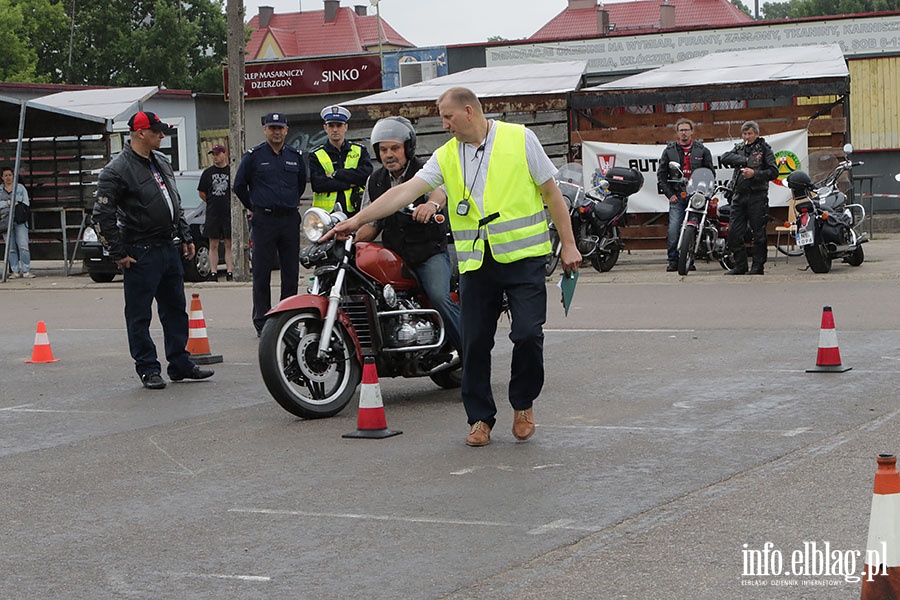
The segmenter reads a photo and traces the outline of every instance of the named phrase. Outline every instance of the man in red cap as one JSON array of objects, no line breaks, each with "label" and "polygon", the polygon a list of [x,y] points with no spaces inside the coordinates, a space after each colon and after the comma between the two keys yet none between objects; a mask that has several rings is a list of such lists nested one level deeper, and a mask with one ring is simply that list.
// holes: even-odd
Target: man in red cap
[{"label": "man in red cap", "polygon": [[126,325],[130,351],[143,386],[148,389],[165,389],[156,348],[149,331],[152,315],[152,303],[155,298],[163,331],[169,378],[173,381],[208,378],[215,373],[195,365],[186,349],[189,323],[186,307],[182,258],[193,259],[195,249],[189,227],[185,220],[171,165],[168,158],[158,150],[169,126],[151,112],[140,111],[129,119],[130,143],[104,167],[99,176],[92,221],[100,240],[123,273]]},{"label": "man in red cap", "polygon": [[209,252],[212,269],[212,280],[217,281],[219,252],[219,239],[223,240],[225,249],[226,281],[233,281],[231,230],[231,203],[230,170],[228,163],[228,155],[224,146],[216,144],[208,153],[212,155],[214,164],[203,171],[197,188],[201,199],[207,204],[205,220],[206,234],[209,239]]}]

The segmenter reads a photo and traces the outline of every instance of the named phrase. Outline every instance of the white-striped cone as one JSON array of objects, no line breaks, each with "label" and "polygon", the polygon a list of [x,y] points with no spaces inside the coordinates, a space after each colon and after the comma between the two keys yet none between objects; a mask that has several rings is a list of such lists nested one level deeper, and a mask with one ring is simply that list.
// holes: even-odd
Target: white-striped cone
[{"label": "white-striped cone", "polygon": [[875,477],[873,497],[870,516],[866,555],[861,594],[861,600],[895,600],[900,598],[900,474],[897,469],[895,455],[880,454],[877,459],[878,464]]},{"label": "white-striped cone", "polygon": [[188,339],[186,350],[190,353],[192,361],[197,364],[211,364],[224,362],[221,355],[212,355],[206,329],[205,319],[203,315],[201,301],[200,303],[199,293],[193,293],[190,307]]},{"label": "white-striped cone", "polygon": [[359,402],[357,431],[342,435],[345,438],[356,438],[379,439],[401,434],[402,431],[388,429],[383,404],[374,357],[366,357],[364,365]]},{"label": "white-striped cone", "polygon": [[24,361],[27,363],[45,363],[56,362],[59,360],[53,357],[45,324],[43,321],[39,321],[37,324],[33,348],[32,359]]},{"label": "white-striped cone", "polygon": [[830,372],[835,373],[846,372],[853,367],[842,367],[832,309],[830,306],[825,306],[823,310],[820,333],[819,346],[817,356],[816,367],[806,370],[806,372]]}]

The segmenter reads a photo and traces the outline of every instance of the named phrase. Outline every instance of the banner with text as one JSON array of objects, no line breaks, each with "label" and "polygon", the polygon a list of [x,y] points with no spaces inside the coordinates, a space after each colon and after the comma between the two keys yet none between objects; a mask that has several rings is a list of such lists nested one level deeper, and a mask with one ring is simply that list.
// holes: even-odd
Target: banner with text
[{"label": "banner with text", "polygon": [[[322,59],[277,61],[262,63],[249,63],[245,65],[245,82],[244,87],[246,99],[329,94],[345,92],[382,91],[380,60],[378,55],[362,55],[364,56],[341,57]],[[228,71],[227,66],[224,71],[224,87],[227,101],[228,79]]]},{"label": "banner with text", "polygon": [[[620,144],[584,141],[582,145],[582,162],[585,189],[594,188],[608,169],[616,166],[635,168],[644,175],[644,184],[641,190],[629,198],[628,212],[634,213],[655,212],[668,212],[668,200],[658,193],[657,182],[657,170],[665,145]],[[808,170],[808,131],[803,129],[763,137],[772,147],[779,170],[779,178],[769,184],[769,206],[787,206],[791,195],[784,180],[794,170]],[[736,142],[712,142],[705,144],[711,153],[715,167],[716,180],[719,185],[727,185],[730,181],[734,170],[721,164],[720,159],[721,155],[733,149]]]}]

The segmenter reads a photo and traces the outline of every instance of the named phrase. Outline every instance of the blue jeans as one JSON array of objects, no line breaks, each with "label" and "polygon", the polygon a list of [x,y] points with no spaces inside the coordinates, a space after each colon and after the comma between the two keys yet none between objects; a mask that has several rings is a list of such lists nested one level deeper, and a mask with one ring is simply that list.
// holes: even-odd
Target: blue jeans
[{"label": "blue jeans", "polygon": [[415,267],[414,270],[431,304],[439,313],[444,323],[447,341],[456,349],[461,351],[462,347],[460,328],[460,307],[450,297],[451,266],[448,253],[443,252],[430,257]]},{"label": "blue jeans", "polygon": [[125,299],[125,318],[131,356],[135,361],[136,372],[140,375],[161,372],[155,345],[149,331],[152,315],[152,301],[156,299],[158,316],[163,329],[165,352],[168,363],[167,371],[170,376],[190,373],[195,366],[186,350],[189,324],[183,282],[184,277],[180,247],[170,242],[165,244],[126,244],[126,252],[138,262],[123,270],[123,283]]},{"label": "blue jeans", "polygon": [[510,339],[513,343],[508,399],[514,410],[530,409],[542,389],[544,378],[542,326],[546,319],[545,257],[529,258],[506,264],[496,263],[486,248],[484,261],[481,268],[461,274],[461,307],[463,342],[463,374],[461,390],[469,425],[481,420],[493,429],[497,410],[491,389],[491,355],[504,291],[508,300],[511,317]]},{"label": "blue jeans", "polygon": [[669,219],[667,235],[667,256],[669,265],[677,265],[679,256],[677,247],[681,229],[687,206],[688,198],[679,198],[676,202],[669,204]]},{"label": "blue jeans", "polygon": [[[25,273],[30,271],[30,262],[29,237],[27,224],[24,223],[20,224],[13,224],[12,233],[9,245],[9,258],[10,270],[14,273]],[[5,221],[2,226],[7,227]]]}]

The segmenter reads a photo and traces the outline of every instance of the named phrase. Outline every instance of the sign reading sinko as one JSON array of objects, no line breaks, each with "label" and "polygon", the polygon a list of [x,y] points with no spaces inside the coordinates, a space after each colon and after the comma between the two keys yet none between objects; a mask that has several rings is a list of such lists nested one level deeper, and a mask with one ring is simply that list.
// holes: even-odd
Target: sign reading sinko
[{"label": "sign reading sinko", "polygon": [[[365,55],[324,59],[294,60],[249,63],[245,65],[245,80],[244,87],[246,99],[281,97],[366,91],[380,91],[382,87],[379,59],[378,55]],[[228,70],[226,66],[224,74],[224,86],[227,100],[228,80]]]}]

